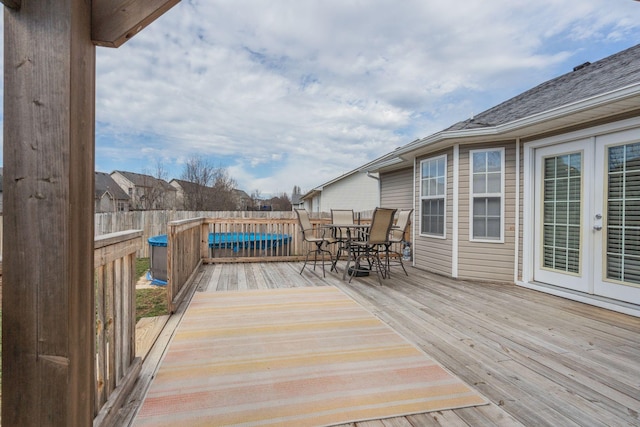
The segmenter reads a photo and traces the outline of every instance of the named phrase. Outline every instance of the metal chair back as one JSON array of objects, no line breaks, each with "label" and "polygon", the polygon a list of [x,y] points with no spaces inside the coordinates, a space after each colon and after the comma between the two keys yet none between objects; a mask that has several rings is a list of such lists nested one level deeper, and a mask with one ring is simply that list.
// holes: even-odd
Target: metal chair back
[{"label": "metal chair back", "polygon": [[310,220],[309,213],[304,209],[295,209],[295,210],[304,240],[308,240],[310,237],[314,237],[314,232],[313,227]]},{"label": "metal chair back", "polygon": [[395,225],[397,225],[391,230],[390,241],[393,242],[400,242],[404,240],[404,236],[411,222],[411,215],[413,212],[413,208],[408,210],[400,210],[398,213],[398,218]]},{"label": "metal chair back", "polygon": [[384,244],[389,242],[389,235],[393,222],[396,209],[380,208],[376,208],[373,213],[371,225],[369,229],[369,234],[367,240],[368,244]]}]

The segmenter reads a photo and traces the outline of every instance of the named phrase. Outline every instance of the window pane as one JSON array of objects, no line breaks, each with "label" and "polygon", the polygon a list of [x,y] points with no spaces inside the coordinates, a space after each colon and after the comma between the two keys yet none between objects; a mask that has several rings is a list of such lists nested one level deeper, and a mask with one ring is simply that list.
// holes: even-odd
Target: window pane
[{"label": "window pane", "polygon": [[501,151],[492,151],[487,153],[487,172],[500,172],[502,167],[501,156]]},{"label": "window pane", "polygon": [[474,175],[473,178],[473,193],[478,194],[486,193],[486,175],[482,174],[478,175]]},{"label": "window pane", "polygon": [[477,153],[473,153],[472,164],[473,162],[473,173],[477,173],[486,172],[486,153],[484,152],[475,152]]},{"label": "window pane", "polygon": [[473,203],[473,207],[474,211],[473,216],[473,237],[480,239],[487,239],[496,240],[501,238],[501,221],[500,210],[501,198],[474,198]]},{"label": "window pane", "polygon": [[501,199],[499,198],[487,198],[487,209],[486,211],[488,216],[498,216],[499,218],[501,211]]},{"label": "window pane", "polygon": [[608,278],[634,284],[640,284],[640,143],[636,143],[608,148],[608,163],[607,218],[607,264],[606,269]]},{"label": "window pane", "polygon": [[491,174],[487,174],[487,193],[500,193],[501,191],[501,174],[499,173],[489,173]]},{"label": "window pane", "polygon": [[484,198],[475,198],[474,201],[473,205],[474,211],[474,217],[486,216],[487,213],[486,208],[486,199]]},{"label": "window pane", "polygon": [[445,173],[445,160],[446,159],[442,158],[437,161],[437,175],[440,177],[444,177]]},{"label": "window pane", "polygon": [[444,234],[444,199],[431,199],[422,201],[422,212],[421,231],[423,234],[427,234],[443,236]]},{"label": "window pane", "polygon": [[473,224],[474,230],[474,235],[473,233],[474,238],[482,238],[486,237],[486,226],[485,219],[483,218],[474,218]]},{"label": "window pane", "polygon": [[580,268],[581,199],[582,195],[581,161],[582,161],[581,153],[574,153],[556,157],[546,158],[544,165],[543,214],[544,218],[543,237],[543,267],[568,272],[578,273]]},{"label": "window pane", "polygon": [[487,229],[486,234],[487,232],[487,238],[499,239],[500,237],[500,219],[498,218],[488,218],[487,221]]}]

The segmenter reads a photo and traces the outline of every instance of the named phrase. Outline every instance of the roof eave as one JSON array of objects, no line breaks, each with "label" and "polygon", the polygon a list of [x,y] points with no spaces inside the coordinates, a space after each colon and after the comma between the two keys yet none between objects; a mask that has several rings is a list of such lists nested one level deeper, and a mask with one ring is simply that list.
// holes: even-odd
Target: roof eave
[{"label": "roof eave", "polygon": [[484,141],[490,138],[501,137],[523,137],[528,136],[526,130],[545,123],[551,123],[555,120],[573,115],[600,107],[634,98],[638,99],[638,108],[640,108],[640,82],[612,91],[519,119],[499,125],[489,127],[451,131],[442,131],[412,142],[395,150],[387,155],[362,167],[362,171],[375,172],[390,170],[395,170],[410,166],[410,163],[418,152],[432,148],[437,149],[444,143],[455,140],[461,142],[472,140]]}]

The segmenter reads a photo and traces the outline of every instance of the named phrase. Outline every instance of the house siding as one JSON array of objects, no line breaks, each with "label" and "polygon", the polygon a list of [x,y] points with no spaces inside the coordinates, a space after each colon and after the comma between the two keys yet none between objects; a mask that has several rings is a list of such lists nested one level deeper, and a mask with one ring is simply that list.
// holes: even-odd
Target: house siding
[{"label": "house siding", "polygon": [[[452,264],[453,208],[453,150],[449,149],[417,158],[415,162],[414,188],[415,190],[415,203],[416,209],[414,213],[415,224],[414,227],[415,232],[413,253],[415,266],[422,269],[448,276],[452,276]],[[420,190],[420,161],[447,154],[447,179],[445,217],[445,239],[421,235],[420,230],[421,223],[420,218],[421,213]]]},{"label": "house siding", "polygon": [[[489,144],[460,146],[459,175],[459,211],[458,278],[506,282],[514,282],[515,245],[516,215],[516,150],[515,141]],[[504,178],[504,208],[503,231],[504,241],[499,243],[470,241],[470,150],[504,148],[505,163]]]},{"label": "house siding", "polygon": [[372,210],[379,204],[379,181],[368,176],[364,173],[355,173],[337,182],[323,187],[321,199],[319,205],[319,209],[323,212],[327,213],[332,209],[352,209],[357,212]]},{"label": "house siding", "polygon": [[409,209],[413,208],[413,187],[412,183],[413,177],[413,168],[407,168],[403,170],[380,174],[380,206],[384,207],[400,209]]}]

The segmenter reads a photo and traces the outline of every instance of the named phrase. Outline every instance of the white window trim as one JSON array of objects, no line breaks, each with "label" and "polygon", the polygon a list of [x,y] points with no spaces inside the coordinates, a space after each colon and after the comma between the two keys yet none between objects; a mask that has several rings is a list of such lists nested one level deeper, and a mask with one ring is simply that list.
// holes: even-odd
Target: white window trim
[{"label": "white window trim", "polygon": [[[469,151],[469,241],[474,242],[491,243],[500,244],[504,243],[505,209],[505,147],[496,147],[494,148],[478,149]],[[474,197],[473,186],[473,157],[474,153],[481,153],[492,152],[498,150],[501,154],[501,189],[500,193],[483,193],[482,197],[500,197],[500,235],[499,239],[479,239],[473,237],[473,219],[474,215],[473,208],[473,201]]]},{"label": "white window trim", "polygon": [[[448,161],[447,154],[445,154],[423,159],[420,162],[418,175],[420,184],[419,199],[419,236],[426,237],[437,239],[446,240],[447,236],[447,193],[448,177],[447,179],[448,171]],[[423,183],[422,170],[422,166],[424,162],[437,160],[444,159],[444,193],[442,197],[444,201],[444,215],[443,234],[441,235],[424,233],[422,230],[422,201],[440,198],[440,196],[434,197],[422,196],[422,187]]]}]

